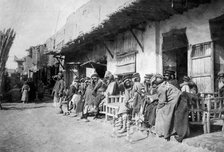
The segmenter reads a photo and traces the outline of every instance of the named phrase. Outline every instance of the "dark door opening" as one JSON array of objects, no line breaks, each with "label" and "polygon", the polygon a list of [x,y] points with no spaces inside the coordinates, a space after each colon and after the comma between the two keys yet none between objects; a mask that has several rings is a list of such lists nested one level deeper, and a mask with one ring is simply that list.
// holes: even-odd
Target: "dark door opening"
[{"label": "dark door opening", "polygon": [[169,32],[163,34],[163,47],[162,45],[163,51],[163,69],[164,71],[171,68],[172,70],[176,72],[176,77],[180,84],[182,82],[183,76],[188,75],[188,59],[187,54],[188,42],[186,34],[186,28],[183,29],[174,29]]},{"label": "dark door opening", "polygon": [[209,20],[210,29],[211,33],[211,38],[213,42],[214,54],[214,79],[217,81],[214,81],[215,89],[216,90],[218,90],[218,83],[217,74],[222,71],[224,71],[224,14],[222,15],[217,17],[213,19]]}]

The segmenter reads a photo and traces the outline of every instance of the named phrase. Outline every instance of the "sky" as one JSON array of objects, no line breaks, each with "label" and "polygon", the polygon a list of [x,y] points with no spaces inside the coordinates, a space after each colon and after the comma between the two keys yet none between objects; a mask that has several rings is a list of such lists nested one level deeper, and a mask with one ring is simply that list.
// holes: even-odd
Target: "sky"
[{"label": "sky", "polygon": [[16,37],[10,51],[8,61],[6,67],[10,69],[15,69],[17,66],[16,62],[14,62],[14,56],[21,58],[27,55],[26,51],[29,47],[45,43],[47,39],[51,36],[65,24],[68,16],[73,12],[84,4],[90,0],[0,0],[0,30],[9,28],[13,28],[16,32]]}]

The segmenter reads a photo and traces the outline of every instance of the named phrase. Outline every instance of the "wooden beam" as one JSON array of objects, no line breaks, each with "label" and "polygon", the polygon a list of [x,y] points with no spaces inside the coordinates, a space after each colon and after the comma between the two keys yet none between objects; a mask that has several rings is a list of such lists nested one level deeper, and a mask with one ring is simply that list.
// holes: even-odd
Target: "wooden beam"
[{"label": "wooden beam", "polygon": [[57,60],[63,69],[65,70],[65,68],[62,64],[59,58],[57,56],[56,58]]},{"label": "wooden beam", "polygon": [[144,48],[140,41],[139,40],[132,29],[130,29],[130,31],[135,39],[142,50],[142,52],[144,52]]},{"label": "wooden beam", "polygon": [[108,53],[109,53],[112,58],[114,58],[114,56],[104,41],[103,40],[103,45],[104,45]]}]

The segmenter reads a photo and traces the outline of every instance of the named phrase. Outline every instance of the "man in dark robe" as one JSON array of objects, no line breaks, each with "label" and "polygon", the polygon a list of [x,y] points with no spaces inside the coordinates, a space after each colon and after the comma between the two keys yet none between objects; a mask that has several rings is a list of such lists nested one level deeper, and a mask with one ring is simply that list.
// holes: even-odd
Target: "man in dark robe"
[{"label": "man in dark robe", "polygon": [[103,89],[103,85],[104,85],[103,81],[100,79],[98,74],[96,73],[95,73],[91,75],[91,85],[90,83],[86,89],[85,94],[83,98],[84,102],[85,102],[83,111],[83,115],[82,117],[87,123],[88,121],[87,116],[88,118],[89,113],[95,113],[96,116],[98,113],[98,109],[96,109],[97,104],[98,106],[99,97],[97,100],[96,98],[98,94],[102,91],[101,88]]},{"label": "man in dark robe", "polygon": [[37,90],[35,85],[32,79],[29,79],[28,84],[30,88],[29,94],[28,98],[29,97],[28,101],[33,102],[36,98],[36,90]]},{"label": "man in dark robe", "polygon": [[175,76],[175,71],[168,69],[166,70],[165,71],[164,76],[164,80],[171,84],[177,88],[180,89],[179,83],[178,82]]},{"label": "man in dark robe", "polygon": [[158,101],[157,111],[156,115],[155,130],[158,136],[163,137],[167,140],[169,140],[171,136],[176,134],[175,139],[181,143],[182,139],[188,135],[188,105],[188,100],[189,102],[188,96],[184,94],[174,86],[171,84],[163,80],[163,76],[158,74],[153,78],[152,82],[156,84],[157,85]]},{"label": "man in dark robe", "polygon": [[158,103],[156,91],[155,87],[152,86],[150,81],[153,75],[154,74],[147,74],[146,73],[145,78],[144,84],[146,93],[145,92],[144,104],[144,108],[143,106],[144,110],[143,109],[144,113],[144,123],[145,127],[151,127],[155,125],[156,111],[156,110]]}]

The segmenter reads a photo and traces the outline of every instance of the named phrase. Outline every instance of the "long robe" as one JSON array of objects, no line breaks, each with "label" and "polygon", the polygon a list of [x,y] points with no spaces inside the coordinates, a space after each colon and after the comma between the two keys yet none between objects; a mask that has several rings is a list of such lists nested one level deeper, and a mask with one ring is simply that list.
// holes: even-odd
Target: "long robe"
[{"label": "long robe", "polygon": [[167,82],[163,82],[163,83],[159,85],[157,90],[158,94],[158,103],[156,117],[155,125],[155,129],[156,133],[160,136],[164,136],[164,138],[168,138],[173,134],[175,133],[174,124],[174,116],[175,108],[181,94],[181,91],[174,86]]},{"label": "long robe", "polygon": [[178,142],[182,142],[182,141],[185,137],[189,135],[189,120],[188,115],[189,117],[189,112],[188,108],[191,103],[192,105],[193,100],[196,100],[192,98],[195,98],[194,95],[186,92],[183,92],[180,96],[180,97],[177,104],[176,105],[174,117],[174,127],[177,135],[175,137]]},{"label": "long robe", "polygon": [[134,82],[133,89],[134,94],[133,107],[132,115],[134,116],[134,115],[139,113],[142,105],[143,105],[143,97],[141,95],[141,89],[144,87],[143,84],[142,84],[139,82]]},{"label": "long robe", "polygon": [[30,87],[26,84],[24,84],[22,88],[22,96],[21,101],[26,102],[28,102],[28,92],[30,91]]},{"label": "long robe", "polygon": [[156,92],[156,89],[146,85],[145,83],[146,93],[147,94],[144,100],[145,104],[144,109],[144,118],[145,124],[149,127],[154,126],[155,124],[156,115],[156,111],[158,103],[158,96]]}]

